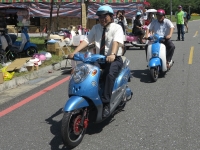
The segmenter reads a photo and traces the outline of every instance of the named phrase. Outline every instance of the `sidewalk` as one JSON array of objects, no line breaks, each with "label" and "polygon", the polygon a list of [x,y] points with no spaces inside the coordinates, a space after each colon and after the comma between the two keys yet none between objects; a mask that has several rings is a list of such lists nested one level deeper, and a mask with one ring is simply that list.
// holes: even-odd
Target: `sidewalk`
[{"label": "sidewalk", "polygon": [[4,81],[4,83],[0,84],[0,93],[7,90],[15,88],[21,85],[26,83],[30,80],[38,78],[45,75],[45,74],[49,74],[55,71],[59,71],[60,69],[65,67],[69,70],[68,68],[70,68],[70,66],[68,62],[66,67],[66,61],[67,60],[63,60],[63,61],[56,63],[58,64],[48,66],[41,68],[39,68],[39,70],[31,72],[30,73],[20,77],[14,77],[12,80],[8,81]]}]

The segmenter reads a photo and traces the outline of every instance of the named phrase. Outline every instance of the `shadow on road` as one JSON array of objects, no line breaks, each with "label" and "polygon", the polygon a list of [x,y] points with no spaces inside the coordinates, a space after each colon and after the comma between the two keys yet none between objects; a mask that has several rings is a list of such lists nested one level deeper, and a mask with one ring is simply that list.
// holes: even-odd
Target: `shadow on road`
[{"label": "shadow on road", "polygon": [[[147,68],[146,70],[131,70],[131,73],[133,77],[139,78],[141,82],[148,83],[153,83],[152,79],[151,78],[150,72]],[[159,74],[159,77],[157,78],[164,78],[166,74],[166,72],[164,73]]]},{"label": "shadow on road", "polygon": [[[61,124],[62,120],[58,121],[55,121],[54,118],[62,114],[62,108],[61,108],[51,116],[45,120],[50,126],[50,130],[51,132],[54,136],[52,140],[50,142],[51,150],[70,150],[70,149],[64,146],[62,141],[61,132]],[[86,131],[86,134],[90,135],[94,134],[99,133],[103,130],[104,127],[110,123],[115,120],[114,117],[114,116],[112,116],[102,121],[104,122],[98,123],[90,123]],[[114,114],[116,115],[118,113]]]},{"label": "shadow on road", "polygon": [[114,120],[113,116],[112,116],[108,118],[102,122],[98,123],[90,123],[87,129],[86,134],[90,134],[89,135],[100,133],[103,129],[103,128],[109,124],[114,121]]},{"label": "shadow on road", "polygon": [[50,142],[51,150],[71,150],[65,147],[64,146],[62,141],[61,132],[61,120],[59,121],[55,121],[53,118],[57,116],[62,114],[63,112],[62,113],[62,108],[61,108],[51,116],[45,120],[50,126],[51,124],[50,129],[51,133],[55,136],[54,137]]},{"label": "shadow on road", "polygon": [[147,83],[151,83],[152,81],[150,76],[150,72],[147,68],[146,70],[131,70],[131,74],[134,76],[132,77],[139,78],[141,82]]}]

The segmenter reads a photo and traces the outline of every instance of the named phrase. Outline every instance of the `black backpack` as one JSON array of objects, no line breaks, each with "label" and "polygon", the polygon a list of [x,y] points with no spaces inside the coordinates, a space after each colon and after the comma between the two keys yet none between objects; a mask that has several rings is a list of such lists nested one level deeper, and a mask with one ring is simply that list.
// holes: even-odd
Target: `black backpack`
[{"label": "black backpack", "polygon": [[186,20],[190,20],[191,18],[190,14],[187,14],[186,18],[188,19]]}]

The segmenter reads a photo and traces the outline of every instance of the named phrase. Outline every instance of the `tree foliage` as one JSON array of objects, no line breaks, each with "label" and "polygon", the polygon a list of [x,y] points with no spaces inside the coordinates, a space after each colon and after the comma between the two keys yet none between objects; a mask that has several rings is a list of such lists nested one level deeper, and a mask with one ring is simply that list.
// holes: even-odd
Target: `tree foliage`
[{"label": "tree foliage", "polygon": [[184,8],[182,9],[188,11],[186,12],[195,13],[199,13],[200,15],[200,0],[146,0],[152,5],[148,8],[160,9],[164,9],[169,16],[170,12],[171,5],[172,7],[172,13],[174,14],[177,10],[177,6],[180,5]]}]

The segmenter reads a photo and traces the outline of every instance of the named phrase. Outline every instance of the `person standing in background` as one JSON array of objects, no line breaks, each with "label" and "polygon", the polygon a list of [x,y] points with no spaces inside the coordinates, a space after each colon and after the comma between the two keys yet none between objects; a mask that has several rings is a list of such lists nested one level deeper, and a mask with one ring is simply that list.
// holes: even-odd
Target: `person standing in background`
[{"label": "person standing in background", "polygon": [[184,24],[186,28],[186,33],[188,33],[188,20],[187,15],[188,17],[187,11],[184,11]]},{"label": "person standing in background", "polygon": [[149,12],[148,15],[147,19],[145,21],[145,25],[149,25],[152,21],[153,19],[154,21],[154,16],[153,12]]},{"label": "person standing in background", "polygon": [[127,26],[127,21],[124,15],[125,15],[125,11],[123,10],[118,10],[116,14],[116,19],[115,17],[114,22],[121,25],[124,32],[124,34],[125,34]]},{"label": "person standing in background", "polygon": [[175,14],[176,21],[178,34],[177,41],[180,41],[180,33],[182,37],[182,41],[184,41],[184,10],[183,12],[182,7],[180,4],[178,7],[178,10]]}]

